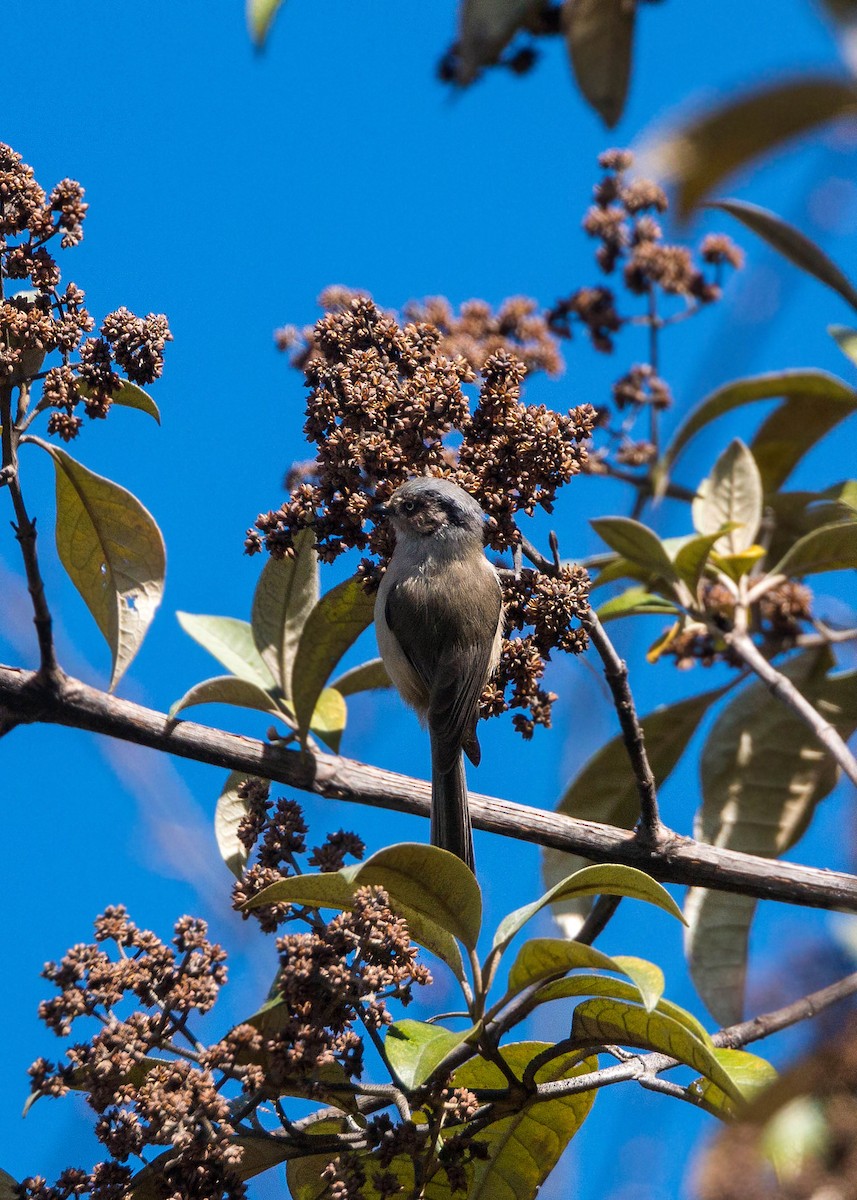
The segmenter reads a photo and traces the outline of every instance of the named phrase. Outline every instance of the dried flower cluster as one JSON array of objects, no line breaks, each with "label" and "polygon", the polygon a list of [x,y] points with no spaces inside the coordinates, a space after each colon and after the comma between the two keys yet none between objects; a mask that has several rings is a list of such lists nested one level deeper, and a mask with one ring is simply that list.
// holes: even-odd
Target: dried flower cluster
[{"label": "dried flower cluster", "polygon": [[[519,544],[518,515],[551,510],[558,490],[580,471],[596,414],[588,404],[564,413],[521,402],[521,385],[529,369],[554,369],[544,328],[527,302],[509,302],[496,317],[477,305],[455,322],[440,300],[422,309],[412,308],[412,315],[442,319],[442,326],[423,320],[400,324],[363,295],[327,295],[334,308],[315,325],[312,351],[303,361],[310,391],[304,432],[318,450],[311,472],[295,483],[288,500],[279,509],[259,516],[246,541],[249,553],[265,548],[277,557],[291,552],[295,533],[312,526],[320,558],[330,561],[349,548],[369,551],[383,562],[392,551],[391,530],[377,515],[376,503],[386,501],[398,485],[413,475],[428,474],[452,479],[477,499],[489,518],[485,537],[492,548],[501,552]],[[539,622],[534,642],[507,641],[498,685],[488,690],[486,711],[501,712],[512,706],[530,710],[516,725],[529,734],[536,723],[549,724],[551,696],[539,687],[546,658],[554,647],[577,652],[585,647],[584,635],[569,628],[585,603],[585,576],[580,572],[557,588],[545,584],[538,607],[529,606],[529,584],[507,585],[517,613],[528,615],[515,628]],[[476,362],[482,379],[474,407],[462,388],[476,382]],[[378,564],[364,559],[360,569],[371,583],[378,581]]]},{"label": "dried flower cluster", "polygon": [[[75,412],[81,408],[89,418],[104,418],[123,383],[120,371],[134,384],[150,383],[162,374],[165,343],[172,339],[165,316],[153,313],[139,319],[123,307],[105,317],[97,337],[88,337],[95,325],[84,305],[85,293],[72,282],[60,290],[60,270],[47,244],[58,238],[62,248],[78,245],[84,235],[82,227],[87,209],[81,186],[70,178],[62,181],[47,195],[37,182],[33,171],[11,147],[0,143],[0,385],[13,385],[29,393],[35,380],[43,380],[42,393],[34,411],[50,411],[46,430],[67,442],[76,437],[84,421]],[[5,280],[18,280],[31,285],[8,297]],[[63,361],[43,371],[45,356],[56,351]]]}]

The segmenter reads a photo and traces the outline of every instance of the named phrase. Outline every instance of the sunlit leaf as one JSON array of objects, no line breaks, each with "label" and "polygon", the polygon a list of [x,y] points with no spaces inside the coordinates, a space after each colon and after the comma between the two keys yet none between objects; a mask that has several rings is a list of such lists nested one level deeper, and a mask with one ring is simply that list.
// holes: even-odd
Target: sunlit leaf
[{"label": "sunlit leaf", "polygon": [[583,95],[610,128],[617,124],[625,106],[631,71],[636,6],[623,0],[566,0],[562,8],[562,24],[574,75]]},{"label": "sunlit leaf", "polygon": [[228,868],[237,878],[241,878],[248,861],[248,850],[238,836],[238,829],[248,812],[246,799],[239,795],[239,788],[252,777],[242,772],[234,771],[228,775],[216,804],[214,827],[217,844],[222,858]]},{"label": "sunlit leaf", "polygon": [[[646,1011],[643,994],[637,984],[605,976],[586,974],[575,974],[545,984],[536,991],[536,1000],[540,1003],[547,1003],[565,999],[592,996],[617,1000],[625,1004],[640,1006]],[[651,1007],[685,1028],[697,1039],[712,1049],[713,1045],[709,1034],[693,1014],[660,996]]]},{"label": "sunlit leaf", "polygon": [[786,401],[794,399],[840,412],[843,418],[854,404],[855,390],[833,375],[818,370],[789,370],[740,379],[715,390],[706,397],[680,425],[665,453],[661,465],[665,479],[670,468],[689,441],[710,422],[742,406],[760,401],[781,398]]},{"label": "sunlit leaf", "polygon": [[[639,794],[623,740],[621,735],[608,742],[593,755],[567,789],[556,810],[566,815],[624,828],[633,828],[640,815]],[[709,707],[724,694],[724,689],[716,689],[657,710],[643,719],[642,723],[648,759],[658,786],[662,786],[676,765]],[[542,853],[542,877],[547,888],[552,888],[588,862],[586,858],[549,848]],[[592,901],[589,897],[565,900],[552,905],[553,916],[568,936],[574,935],[591,907]]]},{"label": "sunlit leaf", "polygon": [[736,170],[805,130],[857,111],[857,84],[834,76],[804,76],[743,94],[686,122],[663,139],[650,152],[654,171],[671,182],[676,190],[676,206],[680,216],[686,217],[704,197]]},{"label": "sunlit leaf", "polygon": [[664,985],[663,974],[658,967],[641,959],[621,956],[611,957],[583,943],[558,939],[537,938],[529,940],[521,948],[509,975],[508,988],[509,993],[519,992],[534,983],[578,969],[603,970],[624,974],[637,985],[646,1008],[652,1008],[662,996]]},{"label": "sunlit leaf", "polygon": [[505,48],[530,15],[539,5],[539,0],[463,0],[460,9],[457,55],[457,83],[465,85],[471,83],[482,68],[496,62]]},{"label": "sunlit leaf", "polygon": [[373,620],[374,598],[368,595],[358,577],[353,577],[338,585],[320,599],[304,623],[293,664],[291,695],[301,737],[306,734],[318,699],[333,669],[347,650]]},{"label": "sunlit leaf", "polygon": [[257,650],[286,697],[290,697],[292,667],[303,627],[319,596],[318,561],[314,548],[315,536],[311,529],[299,531],[294,538],[294,557],[275,558],[269,557],[262,571],[254,594],[251,616],[251,628]]},{"label": "sunlit leaf", "polygon": [[271,26],[283,0],[247,0],[246,7],[247,24],[251,35],[257,47],[261,48],[267,39]]},{"label": "sunlit leaf", "polygon": [[175,614],[183,630],[233,674],[267,691],[276,688],[275,680],[261,658],[255,646],[250,623],[235,618],[192,614],[180,611]]},{"label": "sunlit leaf", "polygon": [[585,867],[557,884],[537,900],[510,913],[502,920],[495,933],[493,943],[495,949],[505,947],[530,919],[546,905],[573,898],[603,894],[620,896],[647,901],[682,920],[680,909],[666,890],[647,874],[634,868],[621,865],[607,864]]},{"label": "sunlit leaf", "polygon": [[220,703],[258,710],[275,716],[282,720],[287,720],[286,716],[271,694],[254,683],[233,675],[210,678],[193,686],[179,699],[171,705],[168,715],[171,719],[181,711],[192,706],[207,703]]},{"label": "sunlit leaf", "polygon": [[346,697],[355,694],[366,691],[384,689],[392,686],[384,664],[380,657],[366,662],[344,673],[333,680],[330,686]]},{"label": "sunlit leaf", "polygon": [[598,618],[604,622],[624,616],[637,615],[675,615],[677,611],[675,605],[665,598],[649,592],[644,587],[635,586],[605,602],[597,611]]},{"label": "sunlit leaf", "polygon": [[405,1019],[396,1022],[388,1027],[384,1042],[386,1055],[391,1066],[406,1089],[419,1088],[432,1074],[440,1064],[455,1048],[473,1034],[471,1029],[457,1034],[437,1025]]},{"label": "sunlit leaf", "polygon": [[[745,1100],[750,1100],[777,1078],[777,1071],[767,1060],[742,1050],[717,1048],[713,1052],[720,1065],[725,1069]],[[733,1118],[739,1110],[734,1100],[715,1084],[702,1076],[690,1084],[690,1090],[698,1095],[709,1110],[725,1119]]]},{"label": "sunlit leaf", "polygon": [[[726,200],[712,203],[708,207],[716,208],[733,216],[766,241],[783,256],[800,268],[839,294],[852,308],[857,308],[857,290],[837,265],[810,239],[798,229],[768,210],[754,204],[736,200]],[[852,96],[853,111],[857,114],[857,87]]]},{"label": "sunlit leaf", "polygon": [[[111,401],[113,405],[135,409],[150,415],[160,425],[160,412],[155,402],[143,389],[127,380],[122,380],[117,391],[113,392],[111,396]],[[91,398],[95,390],[83,380],[78,378],[76,382],[76,391],[85,399]]]},{"label": "sunlit leaf", "polygon": [[857,364],[857,330],[841,325],[832,325],[828,327],[828,331],[835,340],[842,351],[856,366]]},{"label": "sunlit leaf", "polygon": [[61,448],[38,442],[51,456],[55,465],[57,510],[56,539],[59,557],[111,649],[113,664],[110,685],[112,691],[138,651],[164,593],[165,551],[162,535],[153,517],[129,491],[80,465]]},{"label": "sunlit leaf", "polygon": [[740,553],[752,545],[761,520],[763,495],[760,475],[752,454],[740,439],[734,439],[717,460],[710,474],[700,485],[692,505],[693,522],[697,532],[703,535],[716,534],[725,527],[730,530],[715,541],[716,550],[725,554]]},{"label": "sunlit leaf", "polygon": [[338,754],[342,735],[347,721],[347,709],[345,701],[341,694],[335,688],[325,688],[318,698],[309,727],[331,750]]},{"label": "sunlit leaf", "polygon": [[[488,1147],[488,1159],[474,1161],[466,1195],[469,1200],[534,1200],[540,1186],[551,1173],[565,1148],[583,1124],[594,1102],[595,1091],[585,1091],[553,1100],[525,1101],[514,1114],[490,1125],[476,1137]],[[476,1058],[464,1064],[453,1076],[453,1086],[468,1088],[506,1088],[508,1081],[498,1065]],[[576,1063],[576,1055],[562,1053],[535,1072],[536,1084],[586,1075],[598,1068],[597,1058],[592,1057]],[[518,1078],[522,1077],[532,1059],[550,1047],[547,1043],[532,1042],[501,1046],[499,1052]]]},{"label": "sunlit leaf", "polygon": [[848,520],[822,526],[810,532],[793,544],[780,561],[772,569],[772,573],[796,577],[828,571],[857,567],[857,520]]},{"label": "sunlit leaf", "polygon": [[593,520],[590,523],[597,534],[616,552],[637,566],[666,580],[670,580],[676,577],[675,569],[661,540],[651,529],[632,519],[623,517],[606,517]]},{"label": "sunlit leaf", "polygon": [[[770,858],[782,854],[802,836],[820,800],[829,793],[837,780],[837,767],[804,721],[772,695],[762,681],[755,680],[740,691],[718,717],[703,748],[700,764],[703,803],[695,824],[695,836],[708,844]],[[688,923],[686,946],[692,978],[703,1001],[717,1020],[728,1025],[742,1018],[748,936],[756,900],[736,894],[695,888],[689,890],[684,908]],[[833,660],[827,649],[803,652],[780,669],[845,738],[857,728],[857,672],[827,675]]]}]

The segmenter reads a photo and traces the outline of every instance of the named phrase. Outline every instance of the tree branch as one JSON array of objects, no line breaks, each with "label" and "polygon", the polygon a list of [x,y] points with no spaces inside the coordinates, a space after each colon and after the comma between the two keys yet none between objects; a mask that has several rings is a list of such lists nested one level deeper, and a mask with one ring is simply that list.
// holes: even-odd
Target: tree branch
[{"label": "tree branch", "polygon": [[[4,707],[24,722],[47,722],[91,731],[231,770],[238,770],[322,796],[428,817],[430,805],[430,784],[334,755],[301,753],[187,721],[170,721],[166,715],[107,694],[65,676],[57,689],[45,686],[38,673],[0,666],[0,709]],[[663,843],[655,847],[644,843],[630,831],[471,793],[470,805],[475,825],[480,829],[582,855],[597,862],[612,862],[634,866],[665,882],[694,885],[812,907],[857,911],[857,877],[718,848],[666,831]]]}]

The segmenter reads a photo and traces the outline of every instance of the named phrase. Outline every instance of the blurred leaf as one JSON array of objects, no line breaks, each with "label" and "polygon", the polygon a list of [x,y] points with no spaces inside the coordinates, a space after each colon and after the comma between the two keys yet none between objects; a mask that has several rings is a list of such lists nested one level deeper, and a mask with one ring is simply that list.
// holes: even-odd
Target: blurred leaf
[{"label": "blurred leaf", "polygon": [[360,579],[355,576],[338,585],[321,598],[305,621],[293,663],[291,695],[301,738],[305,737],[318,699],[333,669],[347,650],[373,620],[374,598],[367,594]]},{"label": "blurred leaf", "polygon": [[421,1087],[450,1052],[474,1033],[471,1028],[461,1033],[455,1033],[436,1025],[406,1019],[395,1022],[388,1027],[384,1042],[387,1059],[404,1087],[410,1089]]},{"label": "blurred leaf", "polygon": [[[759,401],[781,398],[787,401],[793,398],[805,399],[808,405],[817,403],[833,406],[840,402],[847,406],[854,403],[855,390],[833,375],[818,370],[791,370],[765,374],[738,380],[717,389],[706,397],[680,425],[664,455],[661,465],[664,478],[668,477],[668,471],[688,442],[703,428],[712,421],[739,407]],[[847,416],[847,409],[843,408],[842,416]]]},{"label": "blurred leaf", "polygon": [[4,1170],[0,1169],[0,1200],[19,1200],[21,1192],[18,1183],[9,1173]]},{"label": "blurred leaf", "polygon": [[[707,206],[729,213],[766,241],[779,253],[806,273],[812,276],[836,292],[853,308],[857,308],[857,291],[842,271],[815,243],[799,230],[768,210],[754,204],[735,200],[715,201]],[[857,114],[857,84],[852,89],[851,111]]]},{"label": "blurred leaf", "polygon": [[635,615],[675,615],[678,611],[674,604],[662,597],[648,592],[644,587],[634,586],[605,602],[597,611],[598,618],[604,622],[624,616]]},{"label": "blurred leaf", "polygon": [[623,517],[604,517],[589,522],[597,534],[614,550],[633,564],[666,580],[676,579],[675,569],[660,539],[651,529],[632,519]]},{"label": "blurred leaf", "polygon": [[711,557],[712,564],[720,571],[736,582],[751,571],[756,564],[765,557],[766,551],[762,546],[754,544],[739,553],[722,555],[713,553]]},{"label": "blurred leaf", "polygon": [[600,115],[609,129],[615,126],[623,113],[630,80],[636,6],[623,0],[564,0],[561,19],[573,71],[583,96]]},{"label": "blurred leaf", "polygon": [[[820,800],[831,791],[837,779],[838,769],[806,724],[768,691],[763,681],[755,680],[741,690],[717,718],[709,734],[700,759],[703,802],[695,821],[694,836],[707,843],[769,858],[781,855],[802,837]],[[691,888],[684,903],[687,920],[686,946],[692,978],[709,1011],[723,1025],[742,1019],[749,931],[756,901],[736,894]],[[833,660],[828,649],[803,652],[780,669],[832,725],[846,738],[857,728],[857,671],[828,676]]]},{"label": "blurred leaf", "polygon": [[848,327],[840,325],[832,325],[828,327],[828,331],[835,340],[842,352],[857,366],[857,331]]},{"label": "blurred leaf", "polygon": [[[720,1065],[726,1070],[745,1101],[750,1100],[777,1078],[777,1071],[767,1060],[742,1050],[716,1048],[713,1052]],[[700,1097],[708,1109],[725,1119],[733,1118],[738,1110],[734,1101],[723,1090],[703,1076],[692,1083],[689,1088]]]},{"label": "blurred leaf", "polygon": [[39,440],[38,444],[52,456],[56,475],[56,540],[59,557],[111,649],[113,664],[110,685],[112,691],[137,653],[164,593],[165,551],[162,535],[153,517],[131,493],[111,481],[88,470],[61,449]]},{"label": "blurred leaf", "polygon": [[641,959],[626,957],[610,957],[583,943],[558,939],[537,938],[526,942],[521,948],[509,974],[508,991],[516,994],[532,984],[578,969],[603,970],[624,974],[639,988],[645,1007],[655,1007],[663,992],[664,982],[663,975],[658,967]]},{"label": "blurred leaf", "polygon": [[365,691],[384,689],[392,686],[382,659],[378,658],[366,662],[342,674],[329,685],[345,697]]},{"label": "blurred leaf", "polygon": [[728,525],[729,531],[714,543],[720,553],[740,553],[753,544],[762,516],[762,487],[760,475],[752,454],[742,440],[736,438],[718,458],[710,474],[701,484],[692,505],[693,522],[697,532],[703,535],[716,534]]},{"label": "blurred leaf", "polygon": [[695,596],[703,573],[714,545],[722,536],[731,530],[727,525],[727,529],[719,528],[708,534],[691,538],[676,554],[673,561],[677,572]]},{"label": "blurred leaf", "polygon": [[[566,790],[557,808],[558,813],[624,828],[632,828],[640,816],[640,802],[636,784],[622,736],[617,736],[601,747],[587,762]],[[654,711],[642,720],[647,755],[658,786],[662,787],[689,743],[700,721],[710,706],[724,694],[722,687]],[[551,889],[574,871],[587,864],[587,859],[549,848],[542,853],[542,875],[544,884]],[[569,937],[574,935],[591,907],[591,898],[566,900],[552,905],[553,917]]]},{"label": "blurred leaf", "polygon": [[175,614],[183,630],[214,657],[234,675],[256,685],[266,691],[276,688],[275,680],[261,658],[255,646],[250,623],[235,618],[192,614],[180,611]]},{"label": "blurred leaf", "polygon": [[537,900],[510,913],[502,920],[495,933],[492,948],[503,949],[532,917],[548,904],[574,897],[592,896],[602,894],[622,896],[647,901],[682,920],[680,909],[666,890],[648,875],[634,868],[613,864],[587,866],[559,883]]},{"label": "blurred leaf", "polygon": [[763,1131],[761,1144],[763,1151],[773,1165],[779,1180],[788,1181],[794,1180],[811,1159],[816,1158],[823,1161],[828,1157],[831,1143],[831,1129],[825,1116],[824,1107],[817,1097],[799,1096],[782,1107],[767,1123]]},{"label": "blurred leaf", "polygon": [[857,480],[844,480],[820,492],[777,492],[766,496],[765,505],[773,512],[774,524],[767,558],[771,562],[775,562],[782,558],[803,535],[821,526],[838,522],[857,513]]},{"label": "blurred leaf", "polygon": [[614,554],[609,556],[609,560],[600,567],[598,575],[594,578],[591,587],[595,588],[627,578],[636,580],[644,584],[653,577],[651,571],[642,569],[628,559],[620,555]]},{"label": "blurred leaf", "polygon": [[819,76],[814,78],[804,77],[770,86],[743,95],[688,121],[662,140],[650,153],[656,174],[667,177],[676,189],[676,207],[681,218],[687,217],[705,196],[736,170],[805,130],[857,111],[857,84],[830,76]]},{"label": "blurred leaf", "polygon": [[766,417],[752,440],[751,448],[761,474],[764,488],[767,493],[776,492],[803,458],[817,443],[857,409],[857,393],[854,389],[844,392],[837,387],[822,395],[793,395]]},{"label": "blurred leaf", "polygon": [[318,561],[314,548],[315,536],[312,530],[306,529],[299,532],[294,539],[295,557],[280,559],[269,557],[262,571],[254,594],[251,616],[251,627],[256,648],[286,698],[290,698],[292,668],[302,629],[319,596]]},{"label": "blurred leaf", "polygon": [[822,526],[810,532],[793,544],[776,566],[772,568],[771,573],[797,577],[833,570],[857,568],[857,520],[846,520]]},{"label": "blurred leaf", "polygon": [[[139,386],[126,380],[122,380],[117,391],[112,394],[111,399],[112,404],[139,410],[154,418],[156,422],[160,425],[160,413],[155,401]],[[76,380],[76,390],[85,399],[91,398],[94,390],[91,386],[81,379]]]},{"label": "blurred leaf", "polygon": [[220,703],[259,710],[287,721],[287,718],[271,694],[254,683],[233,675],[212,677],[195,685],[170,706],[168,713],[170,720],[181,711],[191,706],[208,703]]},{"label": "blurred leaf", "polygon": [[[534,1200],[540,1186],[553,1170],[565,1148],[583,1124],[594,1102],[595,1091],[587,1091],[548,1101],[527,1101],[512,1115],[493,1123],[477,1135],[477,1140],[488,1146],[488,1158],[475,1160],[467,1196],[473,1200]],[[454,1072],[453,1086],[466,1088],[507,1088],[508,1080],[498,1065],[475,1058]],[[591,1057],[579,1063],[575,1054],[561,1054],[535,1072],[535,1082],[542,1083],[588,1074],[598,1068],[597,1058]],[[501,1046],[499,1052],[517,1077],[522,1077],[532,1059],[550,1047],[548,1043],[530,1042]]]},{"label": "blurred leaf", "polygon": [[238,837],[238,827],[247,815],[247,807],[246,800],[239,796],[239,787],[253,777],[241,772],[233,771],[228,775],[217,801],[214,824],[215,836],[222,859],[233,874],[240,879],[248,861],[248,851]]},{"label": "blurred leaf", "polygon": [[483,67],[496,63],[502,52],[520,28],[524,26],[530,14],[539,7],[539,0],[463,0],[460,11],[457,52],[457,82],[463,86],[471,83]]},{"label": "blurred leaf", "polygon": [[605,1044],[618,1044],[667,1054],[692,1067],[714,1083],[725,1093],[737,1100],[741,1099],[740,1089],[717,1058],[713,1049],[695,1036],[682,1024],[658,1011],[648,1012],[641,1008],[618,1001],[598,998],[582,1002],[574,1010],[572,1025],[572,1037],[582,1045]]},{"label": "blurred leaf", "polygon": [[249,31],[257,47],[261,48],[267,39],[273,21],[283,0],[247,0],[246,9],[246,14]]}]

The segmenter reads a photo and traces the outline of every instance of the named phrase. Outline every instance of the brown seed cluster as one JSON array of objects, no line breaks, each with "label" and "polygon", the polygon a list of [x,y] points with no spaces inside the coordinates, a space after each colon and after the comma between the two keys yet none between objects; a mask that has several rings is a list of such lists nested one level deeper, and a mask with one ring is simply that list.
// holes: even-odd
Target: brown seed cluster
[{"label": "brown seed cluster", "polygon": [[[6,286],[0,288],[0,384],[10,384],[29,393],[38,379],[43,381],[37,411],[50,411],[46,430],[67,442],[76,437],[83,423],[77,409],[94,419],[105,417],[122,382],[121,371],[131,383],[150,384],[162,374],[164,346],[172,338],[165,316],[151,313],[145,318],[136,317],[123,307],[105,317],[98,337],[88,337],[95,325],[84,305],[85,293],[72,282],[60,291],[60,270],[48,244],[58,238],[63,249],[80,243],[87,209],[81,186],[73,180],[63,180],[47,195],[36,181],[32,170],[10,146],[0,143],[0,281],[19,280],[28,286],[5,298]],[[55,352],[62,360],[44,370],[45,358]]]},{"label": "brown seed cluster", "polygon": [[[433,320],[411,320],[402,326],[364,295],[335,293],[326,297],[333,307],[314,327],[312,352],[302,360],[310,391],[304,432],[317,448],[317,460],[294,481],[289,498],[279,509],[260,515],[246,540],[249,553],[264,548],[278,557],[292,552],[294,534],[306,526],[314,529],[319,557],[328,562],[350,548],[368,551],[383,563],[392,551],[391,530],[376,515],[376,507],[410,476],[425,474],[452,479],[478,500],[488,517],[486,540],[493,549],[502,552],[520,543],[517,518],[540,509],[551,512],[558,490],[582,470],[596,411],[588,404],[563,413],[523,402],[520,389],[529,370],[555,368],[543,322],[537,322],[529,302],[509,301],[495,317],[485,306],[469,305],[457,321],[441,300],[410,309],[410,315]],[[569,606],[564,587],[543,597],[524,622],[540,621],[535,660],[527,642],[507,643],[499,687],[489,689],[486,711],[500,712],[511,706],[531,709],[517,724],[524,733],[549,722],[550,695],[538,687],[547,655],[552,647],[577,652],[585,647],[582,635],[568,627],[583,602],[583,576],[574,583],[579,603]],[[379,563],[365,558],[360,569],[371,585],[379,579]],[[474,405],[463,389],[478,380],[480,386]],[[523,612],[530,597],[524,588],[517,607]],[[499,694],[509,686],[509,703]]]}]

